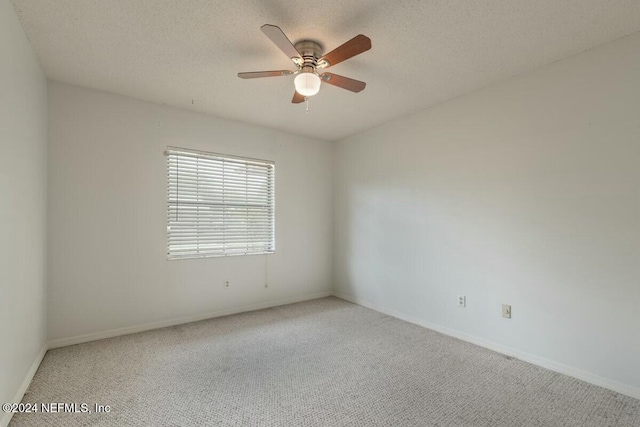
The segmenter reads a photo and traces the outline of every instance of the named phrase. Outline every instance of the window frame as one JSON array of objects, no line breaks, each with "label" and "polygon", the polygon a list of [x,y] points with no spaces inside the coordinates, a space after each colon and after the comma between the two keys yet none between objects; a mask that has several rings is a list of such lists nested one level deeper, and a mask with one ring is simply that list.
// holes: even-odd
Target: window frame
[{"label": "window frame", "polygon": [[[214,258],[234,256],[268,255],[276,252],[276,211],[275,196],[276,190],[275,161],[184,148],[168,146],[164,153],[166,158],[167,197],[166,202],[167,226],[166,245],[166,252],[167,260],[173,261],[187,259]],[[227,161],[233,164],[242,165],[248,170],[251,165],[265,168],[267,178],[265,195],[267,202],[265,209],[268,219],[264,221],[270,226],[269,238],[265,239],[264,250],[252,251],[227,250],[224,246],[226,237],[222,237],[223,250],[216,252],[197,249],[197,251],[179,253],[172,249],[171,236],[172,216],[172,207],[174,205],[176,216],[180,205],[179,191],[176,191],[176,198],[172,200],[171,183],[172,175],[171,156],[179,156],[219,162],[224,166]],[[182,202],[183,206],[195,206],[209,208],[215,207],[222,213],[223,221],[226,219],[227,211],[231,206],[238,208],[237,200],[232,203],[223,201],[219,203],[206,202],[194,205],[193,202]],[[219,186],[223,189],[228,183],[222,177]],[[245,209],[257,207],[245,200]],[[218,229],[224,234],[224,230],[228,230],[228,226],[223,226]],[[246,243],[248,249],[252,242],[247,238]],[[176,170],[175,175],[177,180],[180,173]],[[198,227],[196,234],[201,233]],[[199,181],[199,174],[195,180]],[[211,180],[211,176],[205,178]],[[175,185],[179,189],[177,181]],[[198,235],[195,240],[199,239]]]}]

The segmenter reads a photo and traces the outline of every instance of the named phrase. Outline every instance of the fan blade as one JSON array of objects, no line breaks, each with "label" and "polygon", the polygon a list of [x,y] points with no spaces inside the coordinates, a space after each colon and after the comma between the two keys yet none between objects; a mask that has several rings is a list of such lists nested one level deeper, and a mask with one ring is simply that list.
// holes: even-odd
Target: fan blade
[{"label": "fan blade", "polygon": [[292,101],[293,104],[301,103],[305,101],[305,97],[301,95],[296,91],[295,90],[294,95]]},{"label": "fan blade", "polygon": [[366,87],[366,83],[361,81],[356,80],[327,72],[321,75],[321,79],[325,82],[344,89],[357,93],[361,91]]},{"label": "fan blade", "polygon": [[293,72],[288,70],[280,70],[276,71],[270,71],[250,72],[246,72],[238,73],[238,77],[245,79],[258,78],[267,77],[271,77],[284,76],[293,74]]},{"label": "fan blade", "polygon": [[350,58],[371,49],[371,40],[367,37],[361,34],[360,34],[322,57],[318,62],[321,63],[324,61],[328,64],[323,67],[333,66]]},{"label": "fan blade", "polygon": [[272,25],[266,24],[261,27],[262,32],[283,52],[291,59],[297,58],[302,60],[300,53],[297,50],[284,33],[279,27]]}]

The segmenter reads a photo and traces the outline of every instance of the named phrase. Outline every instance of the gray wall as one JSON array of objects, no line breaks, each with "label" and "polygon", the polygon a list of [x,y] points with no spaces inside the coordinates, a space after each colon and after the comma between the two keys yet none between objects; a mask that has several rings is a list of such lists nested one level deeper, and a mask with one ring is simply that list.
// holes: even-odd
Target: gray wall
[{"label": "gray wall", "polygon": [[[47,139],[47,82],[10,2],[0,0],[0,146],[2,151],[0,158],[0,232],[1,242],[0,251],[0,402],[12,402],[28,384],[30,370],[43,354],[46,337],[45,323],[46,313],[45,280]],[[0,426],[9,421],[9,414],[1,413]]]},{"label": "gray wall", "polygon": [[[332,143],[159,105],[51,81],[49,96],[50,105],[49,260],[49,340],[58,345],[130,331],[138,327],[157,327],[174,321],[198,319],[212,315],[324,295],[332,292]],[[166,159],[163,153],[167,145],[276,161],[276,254],[166,261],[167,193]],[[222,286],[225,280],[232,282],[229,288]]]},{"label": "gray wall", "polygon": [[[335,291],[351,298],[495,348],[508,349],[532,361],[640,396],[640,162],[640,34],[636,34],[402,119],[394,121],[339,142],[336,153],[335,202]],[[513,319],[501,318],[501,303],[512,304]],[[457,308],[457,295],[467,295],[467,308]]]}]

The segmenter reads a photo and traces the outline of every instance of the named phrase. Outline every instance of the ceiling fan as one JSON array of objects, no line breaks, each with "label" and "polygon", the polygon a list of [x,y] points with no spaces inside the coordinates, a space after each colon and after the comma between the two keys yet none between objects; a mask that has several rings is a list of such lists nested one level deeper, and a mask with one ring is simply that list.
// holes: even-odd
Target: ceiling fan
[{"label": "ceiling fan", "polygon": [[327,72],[319,73],[319,71],[337,64],[370,49],[372,41],[367,37],[360,34],[327,54],[323,54],[323,46],[315,40],[302,40],[293,45],[281,29],[274,25],[265,24],[261,28],[262,32],[281,50],[290,58],[297,67],[296,71],[284,70],[237,73],[239,77],[245,79],[282,76],[296,75],[294,82],[295,90],[292,103],[302,103],[308,98],[318,93],[322,82],[355,92],[361,92],[365,87],[367,83]]}]

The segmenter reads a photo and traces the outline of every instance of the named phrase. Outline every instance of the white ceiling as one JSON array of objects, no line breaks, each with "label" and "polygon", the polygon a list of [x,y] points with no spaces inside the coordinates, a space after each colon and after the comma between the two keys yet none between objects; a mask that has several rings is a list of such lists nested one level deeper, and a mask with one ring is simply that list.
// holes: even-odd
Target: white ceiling
[{"label": "white ceiling", "polygon": [[[408,113],[414,112],[512,76],[640,30],[640,0],[371,0],[325,0],[321,1],[265,0],[11,0],[48,78],[284,130],[334,141]],[[292,105],[293,76],[248,80],[237,79],[236,72],[282,69],[294,69],[293,65],[259,29],[265,22],[280,26],[293,42],[307,37],[322,41],[327,52],[360,33],[372,38],[373,49],[334,67],[329,71],[367,82],[367,88],[359,95],[325,84],[318,95],[311,99],[309,114],[302,104]]]}]

